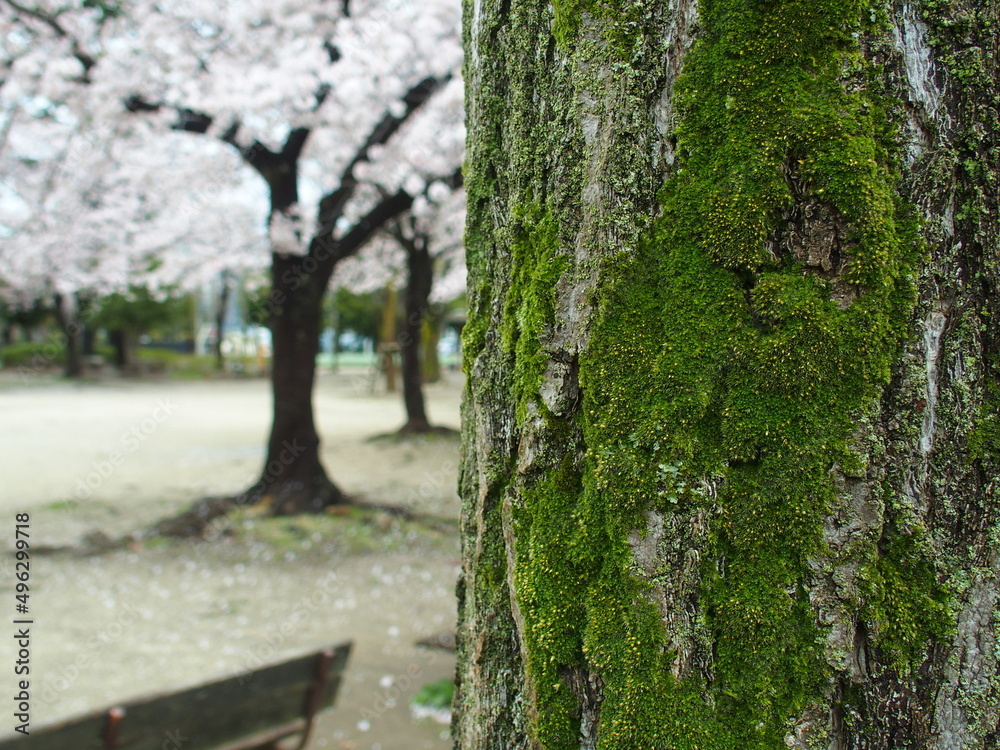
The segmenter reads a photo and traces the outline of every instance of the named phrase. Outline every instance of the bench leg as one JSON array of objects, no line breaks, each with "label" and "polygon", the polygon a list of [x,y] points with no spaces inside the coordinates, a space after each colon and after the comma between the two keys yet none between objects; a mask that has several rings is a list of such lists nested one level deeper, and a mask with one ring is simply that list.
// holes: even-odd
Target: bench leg
[{"label": "bench leg", "polygon": [[118,738],[121,722],[125,714],[124,710],[120,708],[112,708],[107,713],[107,722],[105,726],[103,750],[118,750]]},{"label": "bench leg", "polygon": [[[303,714],[306,724],[298,744],[291,750],[302,750],[309,741],[323,694],[329,683],[329,667],[334,655],[333,651],[327,650],[318,655],[313,682],[307,694],[303,710]],[[280,747],[274,750],[283,750]]]}]

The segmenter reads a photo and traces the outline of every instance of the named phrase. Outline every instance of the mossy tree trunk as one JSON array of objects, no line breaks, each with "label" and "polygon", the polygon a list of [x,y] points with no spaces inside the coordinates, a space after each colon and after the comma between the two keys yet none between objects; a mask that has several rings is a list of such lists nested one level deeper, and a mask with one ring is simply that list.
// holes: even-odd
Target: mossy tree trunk
[{"label": "mossy tree trunk", "polygon": [[466,0],[466,39],[469,320],[464,333],[463,538],[455,740],[458,748],[683,748],[981,749],[1000,747],[1000,586],[1000,278],[997,1],[866,4],[852,0],[619,2]]}]

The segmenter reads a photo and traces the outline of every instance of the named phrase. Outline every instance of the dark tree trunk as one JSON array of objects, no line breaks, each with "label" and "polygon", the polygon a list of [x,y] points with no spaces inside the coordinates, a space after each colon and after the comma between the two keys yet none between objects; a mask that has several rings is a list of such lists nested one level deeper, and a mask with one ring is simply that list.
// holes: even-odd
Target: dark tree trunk
[{"label": "dark tree trunk", "polygon": [[[271,270],[272,290],[267,304],[273,345],[272,374],[274,413],[263,476],[240,500],[244,502],[267,502],[274,514],[313,512],[348,501],[325,472],[319,454],[319,439],[313,416],[312,395],[322,319],[322,300],[337,262],[355,253],[381,226],[410,207],[413,197],[403,192],[384,198],[343,236],[334,240],[333,229],[345,203],[357,185],[345,178],[341,188],[320,201],[320,231],[310,240],[305,256],[273,253]],[[271,218],[297,204],[297,160],[309,131],[297,130],[291,133],[281,154],[256,150],[252,163],[267,180],[271,191]]]},{"label": "dark tree trunk", "polygon": [[86,357],[94,356],[95,352],[95,339],[96,333],[92,326],[88,325],[84,325],[82,332],[82,354]]},{"label": "dark tree trunk", "polygon": [[216,334],[215,347],[216,369],[220,371],[224,370],[225,366],[225,359],[223,351],[223,334],[227,311],[232,288],[229,273],[224,271],[220,275],[220,279],[221,287],[216,309],[216,317],[215,322]]},{"label": "dark tree trunk", "polygon": [[458,675],[453,736],[461,750],[819,750],[993,750],[1000,746],[1000,268],[1000,1],[873,4],[811,0],[642,3],[511,3],[504,0],[465,0],[469,317],[462,339],[468,386],[463,405],[463,567],[459,584]]},{"label": "dark tree trunk", "polygon": [[403,244],[407,252],[408,282],[405,293],[405,319],[399,342],[401,351],[403,391],[407,421],[401,429],[401,433],[424,433],[432,430],[426,414],[423,390],[423,375],[421,364],[422,331],[428,308],[428,302],[433,279],[433,265],[425,237],[417,237]]},{"label": "dark tree trunk", "polygon": [[54,313],[58,324],[65,338],[65,364],[64,368],[65,376],[69,378],[80,378],[83,373],[83,362],[80,347],[80,339],[81,327],[78,321],[77,308],[73,301],[60,294],[56,294],[54,301]]},{"label": "dark tree trunk", "polygon": [[[312,256],[299,256],[274,252],[271,266],[271,295],[267,303],[273,350],[271,375],[273,402],[273,416],[263,473],[257,484],[245,494],[244,501],[266,503],[274,514],[315,512],[347,500],[328,476],[319,456],[320,441],[315,425],[312,399],[322,315],[322,300],[333,264],[328,261],[320,265]],[[252,164],[265,177],[270,190],[271,222],[297,205],[297,162],[309,131],[297,130],[290,134],[282,153],[255,152]]]},{"label": "dark tree trunk", "polygon": [[[371,146],[385,143],[415,110],[419,108],[445,81],[429,78],[415,85],[404,97],[405,109],[401,115],[385,114],[340,177],[339,187],[319,200],[319,228],[309,241],[306,256],[272,255],[272,291],[269,308],[274,354],[272,361],[274,416],[263,477],[243,498],[253,501],[269,497],[273,513],[292,513],[318,510],[328,505],[346,502],[346,498],[328,477],[319,456],[319,440],[313,417],[312,396],[322,317],[322,300],[336,264],[357,252],[380,227],[412,206],[413,197],[402,191],[384,198],[346,232],[335,239],[335,228],[358,185],[353,173],[354,165],[367,159]],[[263,176],[270,188],[271,217],[297,204],[297,163],[309,134],[309,129],[293,129],[280,153],[272,152],[259,143],[241,151],[243,158]],[[229,132],[224,138],[239,148]]]},{"label": "dark tree trunk", "polygon": [[272,299],[281,303],[275,305],[270,322],[273,344],[272,374],[273,418],[263,476],[250,494],[253,501],[267,501],[274,513],[282,514],[313,511],[346,501],[345,497],[329,478],[319,457],[320,440],[315,425],[312,399],[320,332],[322,300],[326,281],[314,275],[301,275],[298,270],[303,259],[277,254],[272,260]]},{"label": "dark tree trunk", "polygon": [[115,365],[118,370],[123,373],[130,369],[132,365],[132,359],[129,344],[129,336],[127,330],[123,328],[116,328],[108,332],[109,340],[115,352]]}]

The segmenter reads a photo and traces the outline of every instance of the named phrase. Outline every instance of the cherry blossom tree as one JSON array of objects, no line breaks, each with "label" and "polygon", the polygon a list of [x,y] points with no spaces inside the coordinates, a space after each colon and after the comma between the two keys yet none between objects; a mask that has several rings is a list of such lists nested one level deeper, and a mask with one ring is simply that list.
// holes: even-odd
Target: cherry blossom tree
[{"label": "cherry blossom tree", "polygon": [[[9,235],[0,250],[0,294],[20,305],[49,299],[66,337],[68,374],[78,371],[76,339],[82,324],[81,315],[91,318],[97,311],[89,301],[139,286],[162,296],[168,289],[181,294],[194,289],[224,268],[238,271],[263,264],[267,239],[263,226],[265,198],[234,155],[216,143],[198,143],[177,134],[152,134],[143,126],[136,128],[125,122],[115,139],[93,140],[73,122],[39,123],[13,130],[8,147],[0,156],[9,195],[0,204],[0,220]],[[200,191],[185,191],[193,172],[177,168],[180,163],[197,170],[203,184]],[[215,210],[213,222],[202,220],[208,204]],[[184,162],[175,158],[180,152],[188,157]]]},{"label": "cherry blossom tree", "polygon": [[[264,197],[240,167],[239,160],[220,144],[195,142],[178,134],[154,134],[125,122],[114,139],[96,139],[62,114],[51,121],[39,114],[29,126],[15,128],[0,159],[6,179],[4,199],[0,200],[0,223],[8,234],[0,250],[0,295],[21,306],[47,299],[66,337],[67,375],[80,374],[78,338],[84,322],[98,314],[94,302],[109,294],[139,287],[157,294],[189,292],[222,268],[239,270],[263,263],[266,237],[263,227]],[[200,192],[184,191],[193,173],[177,168],[180,163],[196,169],[204,184]],[[209,200],[215,211],[215,220],[207,223],[202,218]],[[187,154],[185,162],[176,160],[177,153]]]},{"label": "cherry blossom tree", "polygon": [[[267,304],[274,346],[273,372],[274,418],[262,480],[236,500],[240,502],[268,501],[275,513],[313,510],[346,500],[320,463],[311,400],[323,296],[336,264],[358,251],[378,229],[412,207],[434,182],[457,183],[461,158],[453,147],[463,139],[460,110],[442,122],[437,102],[454,102],[461,56],[458,32],[459,8],[452,0],[415,3],[404,0],[350,0],[327,2],[245,0],[215,3],[186,0],[169,3],[135,2],[123,10],[114,5],[50,0],[30,8],[18,0],[0,0],[22,26],[60,50],[59,65],[26,51],[11,68],[17,81],[29,79],[50,101],[60,101],[84,119],[111,132],[125,122],[198,135],[226,145],[263,179],[269,198],[267,217],[271,246],[271,294]],[[300,201],[301,171],[314,163],[321,166],[320,191]],[[392,158],[396,139],[414,149],[408,159]]]},{"label": "cherry blossom tree", "polygon": [[433,184],[427,198],[421,198],[407,214],[392,221],[357,255],[341,264],[333,281],[335,285],[360,293],[372,291],[405,279],[403,325],[396,338],[401,360],[401,370],[406,421],[399,431],[401,435],[439,431],[428,419],[423,391],[424,363],[421,355],[423,328],[432,317],[432,305],[449,302],[461,296],[465,289],[465,269],[462,230],[465,220],[464,191],[439,182]]},{"label": "cherry blossom tree", "polygon": [[[449,166],[460,162],[464,153],[464,128],[461,124],[464,90],[460,79],[453,79],[440,94],[428,103],[424,118],[405,124],[397,138],[375,150],[369,162],[358,166],[358,176],[366,183],[365,188],[384,196],[406,187],[408,182],[426,186],[408,212],[388,223],[363,251],[359,263],[342,275],[342,285],[355,291],[372,290],[400,278],[406,278],[403,326],[396,339],[402,362],[401,369],[406,420],[400,434],[434,431],[427,417],[423,395],[420,351],[422,326],[428,318],[431,302],[450,301],[464,293],[464,259],[462,236],[465,218],[465,197],[460,174],[453,172],[447,179],[435,179],[435,175],[447,173]],[[457,128],[440,128],[441,123],[459,124]]]},{"label": "cherry blossom tree", "polygon": [[[77,339],[85,321],[99,314],[94,301],[113,293],[143,287],[162,297],[169,289],[183,294],[224,269],[259,266],[264,263],[266,198],[241,160],[222,144],[192,140],[148,122],[99,117],[91,97],[95,80],[90,74],[99,61],[99,37],[117,13],[110,6],[91,3],[82,8],[42,8],[6,1],[0,4],[0,32],[6,57],[0,60],[0,174],[0,232],[7,236],[0,250],[0,295],[19,306],[32,305],[38,300],[51,306],[66,337],[68,375],[79,373]],[[214,221],[203,221],[207,206],[213,207]]]},{"label": "cherry blossom tree", "polygon": [[[80,132],[67,127],[61,137],[50,129],[41,130],[43,137],[23,142],[17,136],[34,130],[19,129],[2,159],[15,199],[7,202],[9,209],[0,219],[12,233],[0,251],[0,277],[11,290],[29,299],[49,292],[107,294],[138,283],[156,289],[177,286],[191,288],[223,267],[258,266],[267,239],[263,230],[264,198],[232,153],[211,143],[200,144],[178,134],[156,135],[153,149],[148,135],[124,134],[93,147]],[[201,191],[182,191],[195,172],[204,179]],[[177,154],[185,155],[191,169],[177,169]],[[215,210],[214,221],[203,221],[207,204]]]}]

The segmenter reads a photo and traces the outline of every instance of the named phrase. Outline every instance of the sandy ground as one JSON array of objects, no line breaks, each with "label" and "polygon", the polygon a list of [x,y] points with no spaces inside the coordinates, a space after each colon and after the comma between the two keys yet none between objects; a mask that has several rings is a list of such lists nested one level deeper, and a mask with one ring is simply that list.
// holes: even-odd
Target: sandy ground
[{"label": "sandy ground", "polygon": [[[282,522],[243,520],[215,542],[157,541],[99,555],[48,554],[33,557],[31,573],[31,721],[34,726],[149,692],[173,689],[349,639],[354,647],[336,709],[324,715],[309,748],[396,750],[449,748],[446,727],[410,715],[409,700],[420,686],[452,675],[453,655],[414,646],[417,639],[453,628],[459,541],[453,526],[429,526],[369,516]],[[47,379],[27,384],[0,379],[0,515],[8,526],[0,548],[13,548],[15,513],[30,513],[31,546],[73,544],[95,530],[117,537],[180,511],[200,496],[235,492],[250,485],[260,472],[271,400],[267,381],[155,382],[109,381],[77,385]],[[403,442],[366,440],[403,424],[399,394],[371,394],[361,373],[322,374],[317,386],[316,411],[327,469],[345,491],[370,502],[406,505],[438,518],[457,519],[457,439],[436,437]],[[428,387],[428,410],[433,422],[457,428],[461,376],[449,372],[444,383]],[[0,690],[14,690],[12,623],[7,638],[0,632]],[[12,615],[14,582],[9,553],[0,564],[0,591]],[[10,711],[0,732],[12,731]]]}]

